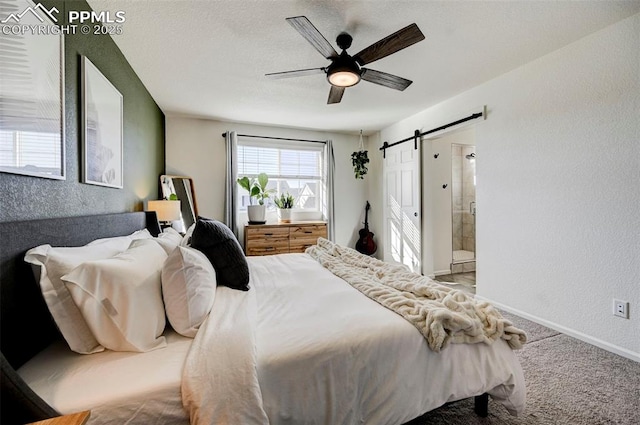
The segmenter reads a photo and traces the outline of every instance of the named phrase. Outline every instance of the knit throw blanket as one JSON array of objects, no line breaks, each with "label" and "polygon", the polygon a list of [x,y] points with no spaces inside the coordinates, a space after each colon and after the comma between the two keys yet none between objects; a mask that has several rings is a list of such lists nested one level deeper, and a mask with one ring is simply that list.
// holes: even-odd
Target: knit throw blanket
[{"label": "knit throw blanket", "polygon": [[506,341],[512,349],[520,349],[526,342],[526,334],[506,319],[490,303],[479,301],[466,293],[438,283],[429,278],[412,272],[402,265],[387,263],[360,253],[353,249],[338,245],[324,238],[319,238],[317,243],[305,251],[327,269],[376,302],[400,315],[416,327],[425,338],[432,351],[439,352],[450,343],[480,343],[491,344],[500,338]]}]

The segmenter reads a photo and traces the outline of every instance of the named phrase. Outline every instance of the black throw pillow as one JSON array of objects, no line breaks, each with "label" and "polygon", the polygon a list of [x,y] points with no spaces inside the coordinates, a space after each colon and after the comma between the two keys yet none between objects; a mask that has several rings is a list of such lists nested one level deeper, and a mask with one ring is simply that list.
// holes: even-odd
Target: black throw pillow
[{"label": "black throw pillow", "polygon": [[232,231],[224,224],[218,221],[206,219],[198,218],[195,225],[191,239],[191,247],[197,249],[205,254],[215,269],[217,282],[218,284],[232,288],[245,291],[249,290],[249,270],[247,261],[242,249],[238,241]]}]

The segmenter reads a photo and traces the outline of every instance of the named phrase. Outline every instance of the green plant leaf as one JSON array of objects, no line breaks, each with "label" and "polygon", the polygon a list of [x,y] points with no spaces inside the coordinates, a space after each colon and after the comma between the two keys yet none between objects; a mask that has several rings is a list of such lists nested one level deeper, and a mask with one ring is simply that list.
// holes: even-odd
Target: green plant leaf
[{"label": "green plant leaf", "polygon": [[251,192],[251,183],[248,177],[244,176],[246,177],[238,178],[237,180],[238,184],[244,189],[249,192]]},{"label": "green plant leaf", "polygon": [[278,196],[274,196],[274,202],[278,208],[283,209],[289,209],[293,208],[295,201],[295,199],[288,191],[286,195],[283,193]]},{"label": "green plant leaf", "polygon": [[268,183],[268,175],[265,173],[260,173],[258,177],[258,183],[262,191],[265,191]]}]

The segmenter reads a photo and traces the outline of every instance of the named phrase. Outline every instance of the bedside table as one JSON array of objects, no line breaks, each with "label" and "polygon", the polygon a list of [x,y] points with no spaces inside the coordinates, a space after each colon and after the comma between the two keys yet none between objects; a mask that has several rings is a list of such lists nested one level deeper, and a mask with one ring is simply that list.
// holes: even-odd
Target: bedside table
[{"label": "bedside table", "polygon": [[81,412],[75,413],[57,417],[52,418],[28,424],[26,425],[85,425],[90,416],[90,411],[83,411]]}]

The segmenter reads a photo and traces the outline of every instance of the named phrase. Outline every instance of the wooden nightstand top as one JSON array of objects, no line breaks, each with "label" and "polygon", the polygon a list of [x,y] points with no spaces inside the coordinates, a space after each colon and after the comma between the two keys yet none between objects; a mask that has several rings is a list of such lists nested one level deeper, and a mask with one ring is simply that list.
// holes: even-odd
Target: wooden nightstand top
[{"label": "wooden nightstand top", "polygon": [[41,421],[35,422],[26,425],[85,425],[90,416],[90,411],[84,411],[80,412],[71,414],[48,419]]}]

